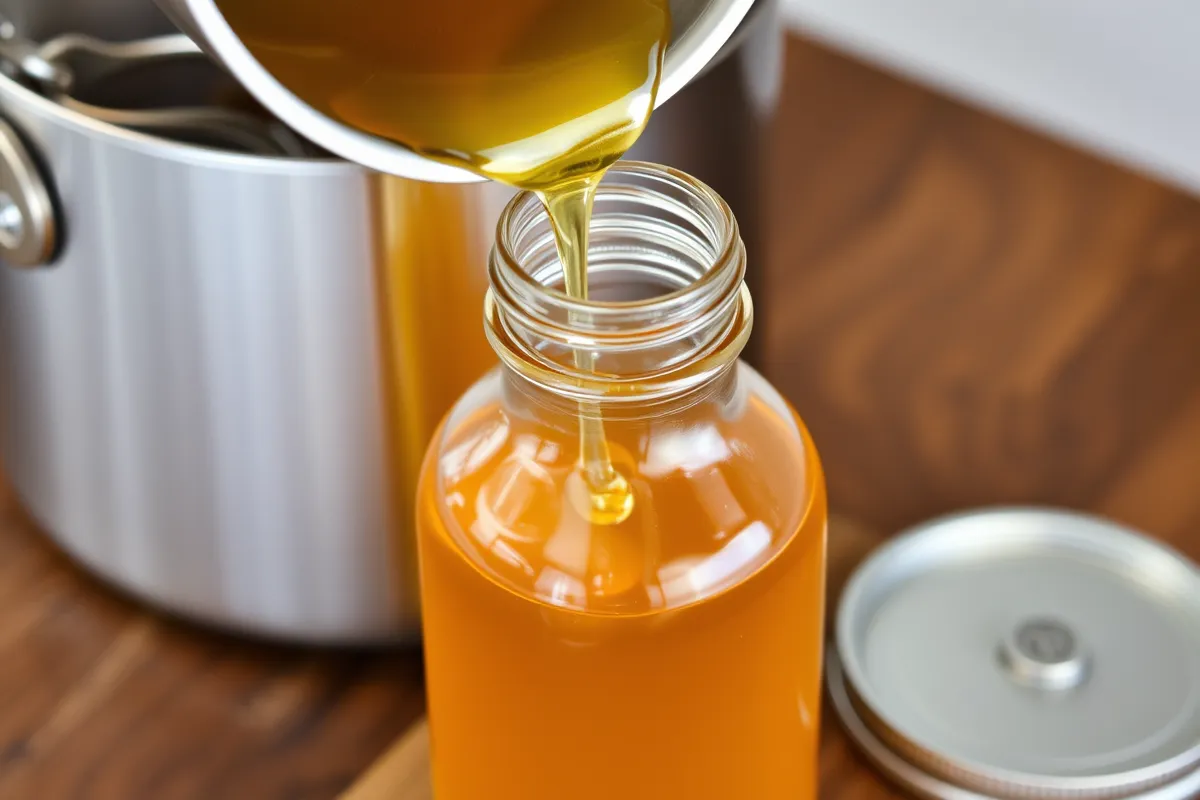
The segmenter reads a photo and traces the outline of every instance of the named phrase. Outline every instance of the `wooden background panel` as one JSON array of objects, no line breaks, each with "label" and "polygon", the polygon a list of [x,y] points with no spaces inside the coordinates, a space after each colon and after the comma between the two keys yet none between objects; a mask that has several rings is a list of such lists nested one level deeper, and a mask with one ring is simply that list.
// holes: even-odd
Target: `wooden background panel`
[{"label": "wooden background panel", "polygon": [[773,232],[765,330],[768,372],[810,423],[827,465],[834,505],[889,530],[953,508],[993,503],[1048,503],[1104,511],[1178,541],[1200,523],[1200,299],[1200,202],[1158,184],[813,46],[796,42],[790,52],[788,93],[774,145],[778,176],[771,204]]}]

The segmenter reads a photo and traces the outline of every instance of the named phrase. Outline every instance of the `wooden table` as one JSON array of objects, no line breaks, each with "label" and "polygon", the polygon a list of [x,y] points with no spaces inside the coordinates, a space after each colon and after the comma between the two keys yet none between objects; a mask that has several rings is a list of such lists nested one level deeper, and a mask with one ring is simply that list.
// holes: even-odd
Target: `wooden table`
[{"label": "wooden table", "polygon": [[[1200,201],[797,40],[789,52],[789,83],[775,142],[778,164],[771,208],[776,232],[759,296],[767,311],[762,329],[769,377],[792,398],[813,429],[827,466],[833,504],[858,524],[838,523],[833,544],[847,565],[882,533],[950,509],[1004,502],[1045,503],[1100,512],[1149,531],[1200,559]],[[422,714],[421,669],[416,653],[337,653],[263,646],[212,634],[153,615],[72,569],[7,497],[0,498],[0,799],[329,800],[345,790]],[[832,723],[827,723],[822,755],[824,800],[898,797],[861,763]]]}]

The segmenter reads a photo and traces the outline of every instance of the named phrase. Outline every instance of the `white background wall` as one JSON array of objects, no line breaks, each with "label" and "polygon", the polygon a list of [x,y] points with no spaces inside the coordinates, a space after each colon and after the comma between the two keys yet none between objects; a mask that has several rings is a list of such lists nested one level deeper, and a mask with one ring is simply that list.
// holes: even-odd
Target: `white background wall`
[{"label": "white background wall", "polygon": [[1063,138],[1200,194],[1200,0],[783,0],[788,23],[815,38]]}]

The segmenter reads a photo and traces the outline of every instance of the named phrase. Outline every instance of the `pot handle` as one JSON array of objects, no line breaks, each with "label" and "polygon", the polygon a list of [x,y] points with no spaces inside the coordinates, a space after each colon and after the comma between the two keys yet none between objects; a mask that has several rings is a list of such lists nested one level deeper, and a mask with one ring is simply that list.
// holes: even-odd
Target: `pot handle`
[{"label": "pot handle", "polygon": [[0,117],[0,261],[18,268],[34,268],[48,265],[56,254],[60,240],[60,233],[54,199],[43,173],[24,141],[10,123]]}]

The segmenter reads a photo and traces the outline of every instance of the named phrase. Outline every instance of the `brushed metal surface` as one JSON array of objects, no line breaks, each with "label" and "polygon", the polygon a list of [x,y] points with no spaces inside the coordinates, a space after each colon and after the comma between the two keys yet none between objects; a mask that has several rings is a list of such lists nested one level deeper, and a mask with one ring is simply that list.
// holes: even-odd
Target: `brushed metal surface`
[{"label": "brushed metal surface", "polygon": [[[62,247],[51,267],[30,271],[0,263],[0,456],[25,507],[68,553],[100,575],[158,606],[199,620],[264,636],[326,643],[388,641],[414,634],[417,615],[403,565],[412,562],[407,520],[389,519],[389,492],[412,491],[390,476],[385,460],[386,413],[376,277],[380,256],[376,174],[341,161],[301,161],[237,155],[164,142],[87,119],[0,78],[0,114],[19,132],[57,190]],[[774,14],[758,14],[742,49],[711,69],[656,116],[634,156],[683,167],[723,192],[741,219],[753,267],[761,229],[757,201],[764,165],[760,137],[772,109],[769,90],[781,64]],[[463,207],[478,213],[478,268],[483,275],[497,213],[509,191],[494,184],[462,184]]]},{"label": "brushed metal surface", "polygon": [[0,0],[0,22],[10,22],[20,36],[40,41],[65,33],[83,33],[114,41],[142,38],[172,32],[173,28],[170,22],[151,0]]},{"label": "brushed metal surface", "polygon": [[397,606],[387,552],[376,309],[372,265],[376,258],[369,173],[345,163],[269,161],[169,145],[79,119],[3,80],[0,103],[55,175],[66,236],[63,252],[51,268],[32,273],[0,268],[0,447],[15,489],[35,517],[70,553],[116,582],[156,602],[200,618],[283,636],[319,639],[382,636],[409,629],[410,615]]}]

